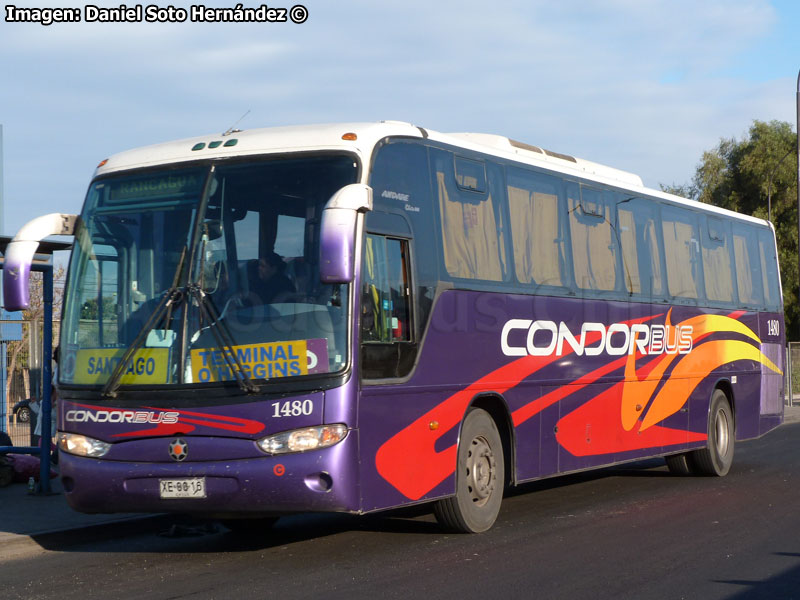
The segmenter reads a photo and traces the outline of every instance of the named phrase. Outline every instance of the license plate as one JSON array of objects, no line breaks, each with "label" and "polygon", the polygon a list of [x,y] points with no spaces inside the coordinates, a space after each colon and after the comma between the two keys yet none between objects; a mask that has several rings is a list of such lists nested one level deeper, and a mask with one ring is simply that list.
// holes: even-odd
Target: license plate
[{"label": "license plate", "polygon": [[198,478],[168,479],[160,479],[160,496],[162,499],[185,498],[206,498],[206,482],[203,476]]}]

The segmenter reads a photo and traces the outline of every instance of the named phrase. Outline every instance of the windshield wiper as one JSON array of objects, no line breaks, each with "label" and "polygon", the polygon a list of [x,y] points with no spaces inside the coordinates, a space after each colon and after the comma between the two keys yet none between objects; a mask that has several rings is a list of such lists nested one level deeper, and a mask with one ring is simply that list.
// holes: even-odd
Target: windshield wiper
[{"label": "windshield wiper", "polygon": [[102,394],[105,397],[115,398],[125,368],[135,353],[143,344],[150,332],[166,313],[167,329],[170,319],[169,313],[180,304],[183,298],[183,290],[172,286],[167,292],[147,322],[134,340],[128,347],[112,373],[103,389]]},{"label": "windshield wiper", "polygon": [[219,316],[213,303],[198,283],[191,283],[187,288],[187,293],[196,300],[202,318],[206,319],[209,323],[208,327],[211,331],[227,365],[233,377],[241,389],[248,393],[258,393],[261,389],[251,380],[234,348],[235,342],[231,333],[224,321]]},{"label": "windshield wiper", "polygon": [[227,325],[217,311],[212,300],[204,290],[204,279],[205,271],[207,231],[202,234],[202,243],[200,249],[199,263],[195,280],[186,287],[187,295],[195,299],[200,313],[201,323],[205,320],[209,323],[205,328],[201,328],[192,338],[191,343],[193,343],[204,329],[210,329],[232,376],[243,391],[247,393],[257,393],[261,390],[251,379],[234,349],[235,341]]}]

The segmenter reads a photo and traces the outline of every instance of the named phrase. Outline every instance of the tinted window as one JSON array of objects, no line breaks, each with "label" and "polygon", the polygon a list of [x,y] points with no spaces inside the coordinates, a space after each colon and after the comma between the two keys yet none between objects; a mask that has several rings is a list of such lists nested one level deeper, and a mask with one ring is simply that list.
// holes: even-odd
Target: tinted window
[{"label": "tinted window", "polygon": [[703,243],[702,252],[706,294],[708,300],[727,303],[732,303],[734,299],[730,225],[720,219],[708,216],[707,221],[706,234],[702,237]]},{"label": "tinted window", "polygon": [[643,199],[631,198],[617,203],[618,230],[623,262],[623,277],[626,291],[633,294],[644,294],[650,297],[664,295],[664,287],[661,245],[659,241],[658,206]]},{"label": "tinted window", "polygon": [[447,160],[442,152],[435,161],[435,183],[440,213],[445,265],[449,275],[459,278],[493,281],[503,281],[506,267],[505,249],[501,233],[504,227],[500,200],[490,192],[482,193],[461,187],[457,183],[453,159]]},{"label": "tinted window", "polygon": [[696,299],[702,297],[701,290],[703,276],[700,243],[697,221],[698,215],[690,211],[671,207],[663,207],[662,212],[662,226],[669,293],[675,297]]},{"label": "tinted window", "polygon": [[565,260],[562,212],[559,206],[560,181],[551,177],[520,169],[511,168],[507,169],[507,187],[515,274],[518,281],[522,283],[534,283],[542,285],[564,286]]},{"label": "tinted window", "polygon": [[761,274],[766,306],[775,310],[780,310],[781,304],[779,276],[775,251],[775,241],[770,231],[762,229],[758,231],[759,249],[759,257]]},{"label": "tinted window", "polygon": [[760,261],[757,235],[754,229],[743,224],[733,224],[733,244],[735,260],[737,283],[740,303],[750,307],[758,307],[764,304],[764,292]]},{"label": "tinted window", "polygon": [[569,224],[575,281],[578,287],[589,290],[610,291],[616,289],[616,273],[618,246],[613,223],[615,213],[610,194],[584,186],[569,186],[567,205],[569,213]]}]

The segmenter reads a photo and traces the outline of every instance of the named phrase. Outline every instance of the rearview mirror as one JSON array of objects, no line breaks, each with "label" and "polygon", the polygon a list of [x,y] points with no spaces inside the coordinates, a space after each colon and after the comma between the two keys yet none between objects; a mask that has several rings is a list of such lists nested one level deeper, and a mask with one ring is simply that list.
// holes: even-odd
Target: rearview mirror
[{"label": "rearview mirror", "polygon": [[342,188],[334,194],[323,209],[320,230],[320,278],[323,284],[339,284],[352,282],[354,275],[354,255],[357,213],[372,210],[372,188],[363,184],[351,184]]},{"label": "rearview mirror", "polygon": [[75,215],[52,213],[32,220],[23,226],[8,245],[4,256],[3,277],[4,306],[6,310],[11,311],[23,310],[29,308],[29,276],[32,262],[40,241],[50,235],[72,235],[79,217]]}]

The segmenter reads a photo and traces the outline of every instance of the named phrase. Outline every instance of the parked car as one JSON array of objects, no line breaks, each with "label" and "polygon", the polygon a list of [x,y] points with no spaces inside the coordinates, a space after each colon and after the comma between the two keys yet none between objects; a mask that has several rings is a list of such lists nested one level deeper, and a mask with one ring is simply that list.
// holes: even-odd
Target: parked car
[{"label": "parked car", "polygon": [[12,413],[17,423],[31,423],[32,411],[30,405],[31,399],[23,399],[15,404],[12,409]]}]

